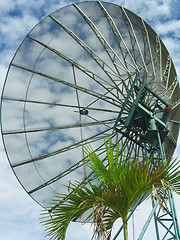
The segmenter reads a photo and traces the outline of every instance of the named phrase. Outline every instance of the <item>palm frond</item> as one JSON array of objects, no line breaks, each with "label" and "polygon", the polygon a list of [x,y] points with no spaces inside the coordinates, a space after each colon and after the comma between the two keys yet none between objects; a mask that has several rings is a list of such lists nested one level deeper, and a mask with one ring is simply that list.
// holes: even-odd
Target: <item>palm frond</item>
[{"label": "palm frond", "polygon": [[66,230],[71,220],[76,219],[80,219],[86,212],[86,218],[84,222],[92,220],[94,225],[94,229],[97,239],[104,238],[110,239],[111,231],[114,223],[119,217],[125,220],[129,212],[140,197],[141,197],[145,194],[148,196],[153,189],[154,194],[154,198],[158,198],[163,205],[167,198],[167,189],[174,191],[180,194],[180,177],[179,162],[177,159],[173,160],[158,160],[156,165],[152,164],[153,157],[139,161],[139,159],[127,159],[123,153],[123,148],[120,149],[118,143],[115,147],[109,137],[109,144],[105,143],[107,166],[105,165],[93,150],[89,144],[83,149],[89,161],[84,162],[94,173],[97,180],[95,183],[87,178],[82,185],[78,180],[71,184],[71,181],[67,187],[70,194],[57,196],[50,207],[52,210],[50,216],[48,210],[43,213],[43,223],[46,229],[47,233],[51,238],[56,240],[65,239]]}]

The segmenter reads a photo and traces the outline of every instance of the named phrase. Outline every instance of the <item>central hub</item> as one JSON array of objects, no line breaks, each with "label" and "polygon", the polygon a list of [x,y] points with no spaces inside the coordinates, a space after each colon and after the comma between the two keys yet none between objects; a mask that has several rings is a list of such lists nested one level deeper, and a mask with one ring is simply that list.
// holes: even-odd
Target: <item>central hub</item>
[{"label": "central hub", "polygon": [[[171,111],[169,107],[164,100],[163,100],[158,96],[143,83],[139,80],[136,77],[126,98],[123,106],[115,122],[114,129],[129,138],[133,141],[141,145],[145,143],[149,144],[152,147],[158,149],[158,133],[162,143],[165,139],[168,133],[166,126]],[[151,104],[149,103],[151,99]]]}]

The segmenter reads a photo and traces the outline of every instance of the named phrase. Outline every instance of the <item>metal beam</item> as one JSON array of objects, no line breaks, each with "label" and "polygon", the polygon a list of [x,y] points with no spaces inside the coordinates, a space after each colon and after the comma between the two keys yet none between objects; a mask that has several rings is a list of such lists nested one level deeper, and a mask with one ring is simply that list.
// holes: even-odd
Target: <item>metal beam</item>
[{"label": "metal beam", "polygon": [[75,124],[71,125],[57,126],[51,127],[35,128],[30,128],[19,130],[9,130],[3,131],[2,135],[9,135],[31,133],[41,132],[48,131],[62,130],[67,129],[78,128],[82,127],[80,128],[95,126],[106,125],[104,124],[114,123],[115,119],[114,117],[114,119],[110,119],[102,121],[90,122]]},{"label": "metal beam", "polygon": [[[152,54],[151,46],[149,36],[149,34],[147,30],[146,25],[143,19],[141,19],[142,23],[143,32],[144,40],[144,57],[146,64],[148,61],[151,62],[152,70],[152,74],[151,79],[155,77],[156,75],[155,71],[154,62]],[[147,59],[147,56],[150,56],[150,59]],[[147,85],[147,82],[146,83]]]},{"label": "metal beam", "polygon": [[156,210],[159,204],[159,202],[157,199],[156,203],[153,208],[144,226],[138,238],[138,240],[142,240],[143,237],[152,219],[152,217],[153,217]]},{"label": "metal beam", "polygon": [[12,164],[12,166],[13,168],[18,167],[22,165],[23,165],[35,162],[51,157],[67,151],[77,148],[81,147],[85,144],[89,144],[93,142],[98,141],[100,139],[104,139],[105,137],[106,136],[102,134],[104,134],[108,132],[108,131],[112,129],[111,127],[111,129],[107,129],[100,133],[97,133],[93,135],[92,136],[87,138],[82,141],[77,142],[69,145],[65,147],[51,152],[47,154],[42,155],[38,157],[28,159]]},{"label": "metal beam", "polygon": [[[87,23],[93,31],[96,36],[104,48],[106,52],[111,60],[115,68],[119,75],[120,77],[121,75],[121,73],[119,71],[120,68],[124,73],[128,74],[127,73],[131,74],[130,73],[128,69],[127,69],[125,65],[114,50],[110,45],[108,42],[96,26],[88,17],[80,8],[77,4],[73,4],[74,6],[82,16]],[[116,59],[119,63],[115,62]]]},{"label": "metal beam", "polygon": [[[43,101],[39,101],[27,99],[20,98],[16,98],[4,96],[2,98],[3,101],[14,101],[26,103],[45,105],[51,106],[58,107],[73,108],[74,110],[74,108],[78,110],[79,108],[79,106],[75,105],[65,104],[50,102]],[[112,113],[119,113],[119,107],[118,110],[107,109],[90,107],[88,106],[82,106],[81,104],[81,109],[86,109],[90,111],[96,111],[100,112],[99,111],[103,112],[107,113],[105,112]]]},{"label": "metal beam", "polygon": [[[118,102],[119,100],[119,98],[114,94],[113,94],[112,90],[113,88],[117,88],[118,91],[120,89],[115,84],[113,85],[109,84],[111,83],[107,81],[102,78],[90,70],[86,68],[80,64],[68,57],[63,54],[57,50],[53,48],[39,40],[30,35],[28,35],[28,37],[39,44],[43,46],[49,50],[62,58],[68,62],[72,65],[74,66],[87,75],[91,78],[102,87],[107,90],[107,92],[114,96],[117,100]],[[107,86],[109,87],[106,87]]]},{"label": "metal beam", "polygon": [[[115,22],[102,3],[99,0],[99,4],[111,28],[115,38],[117,42],[120,49],[121,55],[124,61],[124,63],[127,69],[128,69],[128,65],[133,68],[138,72],[140,72],[140,71],[130,51],[125,42],[125,41],[122,36]],[[132,77],[133,76],[129,75],[129,84],[127,84],[128,87],[132,82]],[[133,64],[126,60],[127,56],[129,56]]]},{"label": "metal beam", "polygon": [[[128,31],[129,31],[130,41],[131,39],[132,48],[134,55],[135,62],[139,57],[139,55],[142,61],[143,65],[143,66],[138,63],[137,64],[141,66],[145,71],[146,72],[148,72],[146,64],[143,56],[142,51],[139,44],[138,40],[131,21],[127,14],[125,9],[122,6],[122,11],[124,15],[124,18],[126,22]],[[135,48],[136,45],[136,50]],[[137,53],[138,51],[138,55]]]},{"label": "metal beam", "polygon": [[118,107],[121,105],[116,104],[113,98],[110,97],[105,95],[105,94],[103,95],[97,92],[91,90],[87,88],[77,85],[74,84],[69,82],[47,74],[45,74],[41,72],[37,71],[34,69],[29,68],[18,64],[12,63],[10,64],[13,66],[21,69],[38,75],[49,79],[56,82],[60,83],[64,85],[72,88],[77,89],[87,94],[91,95],[109,103]]}]

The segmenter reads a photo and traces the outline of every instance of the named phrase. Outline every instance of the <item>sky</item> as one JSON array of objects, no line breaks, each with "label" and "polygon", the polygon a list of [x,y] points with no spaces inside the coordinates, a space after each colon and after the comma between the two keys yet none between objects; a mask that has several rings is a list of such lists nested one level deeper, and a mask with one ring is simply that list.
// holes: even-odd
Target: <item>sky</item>
[{"label": "sky", "polygon": [[[3,148],[2,141],[0,141],[0,211],[1,215],[0,220],[0,238],[4,240],[45,240],[49,237],[45,237],[44,229],[40,223],[40,213],[42,209],[38,204],[29,197],[17,180],[11,169]],[[0,87],[2,88],[5,78],[8,66],[16,50],[26,35],[43,17],[60,8],[75,1],[58,1],[54,0],[50,1],[40,0],[35,1],[19,0],[0,1]],[[160,36],[168,50],[173,60],[178,76],[180,76],[180,41],[179,37],[180,33],[180,20],[178,0],[148,0],[146,1],[138,0],[135,5],[134,1],[116,0],[111,2],[118,4],[130,10],[138,15],[146,21]],[[67,240],[77,240],[91,239],[92,233],[92,229],[89,224],[81,226],[79,223],[71,223],[67,233]],[[139,226],[142,224],[142,217],[148,217],[148,210],[149,212],[152,204],[148,201],[145,202],[139,207],[135,216],[135,222],[138,223],[135,232],[136,239],[140,230]],[[180,197],[175,196],[175,202],[179,221],[180,223]],[[176,157],[180,152],[180,140],[178,140],[178,145],[175,154]],[[146,239],[148,239],[153,228],[153,224],[148,230]],[[118,228],[119,222],[117,222],[114,228],[114,233]],[[132,234],[132,223],[130,224],[130,234]]]}]

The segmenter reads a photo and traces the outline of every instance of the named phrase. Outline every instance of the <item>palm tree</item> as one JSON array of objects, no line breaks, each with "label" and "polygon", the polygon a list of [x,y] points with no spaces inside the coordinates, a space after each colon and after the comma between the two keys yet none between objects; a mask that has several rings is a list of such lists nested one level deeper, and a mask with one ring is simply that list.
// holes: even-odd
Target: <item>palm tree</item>
[{"label": "palm tree", "polygon": [[162,196],[161,192],[168,189],[175,191],[180,195],[180,170],[178,170],[179,162],[177,159],[169,161],[159,161],[156,167],[152,164],[152,158],[150,157],[141,161],[138,158],[134,159],[127,159],[123,154],[123,147],[120,152],[118,144],[115,150],[110,138],[109,141],[109,148],[106,142],[105,144],[108,163],[106,167],[90,146],[83,148],[89,159],[85,164],[94,172],[94,180],[87,178],[86,179],[83,184],[79,182],[72,183],[70,182],[68,187],[69,194],[56,196],[50,207],[50,211],[43,212],[43,219],[42,223],[51,239],[64,240],[67,228],[71,220],[82,218],[86,212],[87,217],[82,221],[85,223],[91,220],[94,226],[94,231],[96,239],[110,239],[112,227],[114,223],[118,218],[122,218],[124,229],[124,240],[128,240],[127,217],[133,206],[141,196],[147,193],[150,195],[152,189],[156,189],[154,198],[159,200],[162,205],[165,200],[164,195]]}]

